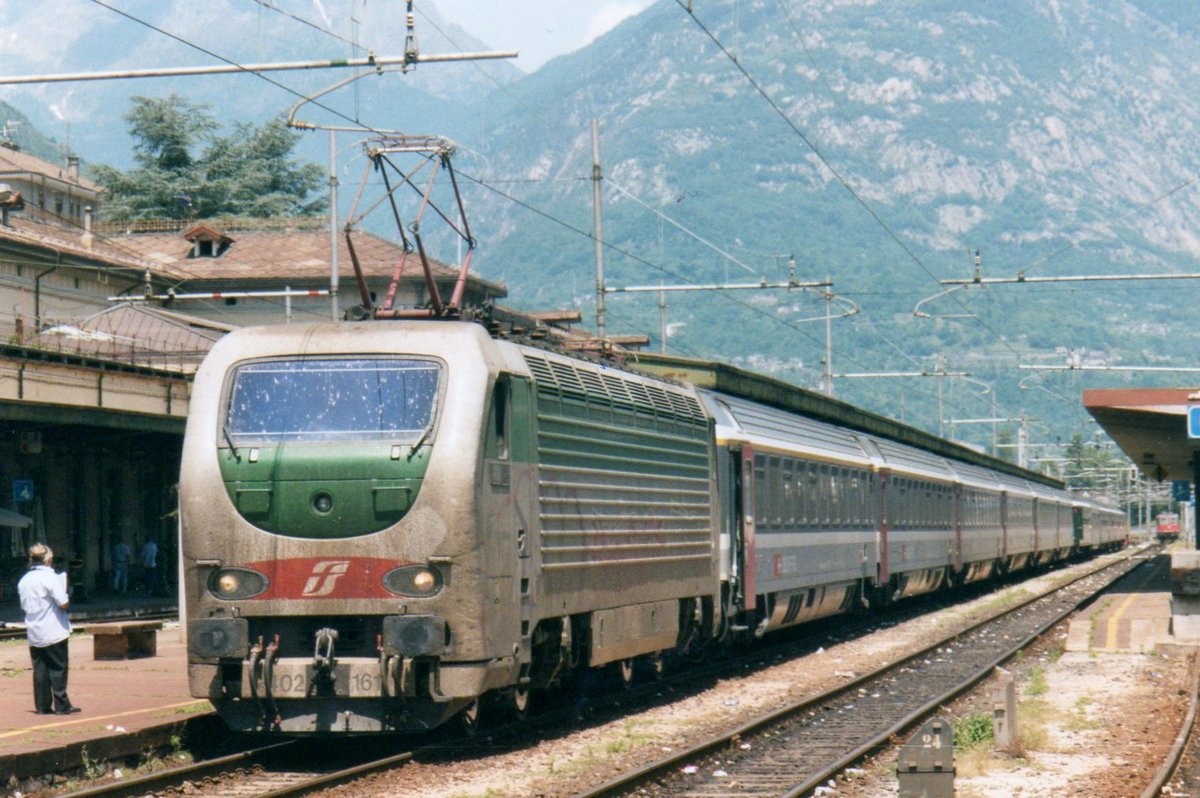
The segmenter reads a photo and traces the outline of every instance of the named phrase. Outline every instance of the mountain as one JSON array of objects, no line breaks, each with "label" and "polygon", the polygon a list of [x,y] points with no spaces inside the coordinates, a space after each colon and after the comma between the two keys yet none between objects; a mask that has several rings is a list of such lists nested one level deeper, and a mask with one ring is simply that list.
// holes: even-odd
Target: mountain
[{"label": "mountain", "polygon": [[[609,286],[781,280],[786,256],[794,253],[803,279],[833,278],[835,292],[859,304],[861,314],[833,322],[833,372],[963,371],[989,384],[1005,417],[1036,416],[1064,437],[1088,421],[1079,403],[1080,387],[1180,381],[1180,376],[1081,372],[1040,375],[1020,366],[1065,365],[1070,352],[1085,366],[1190,365],[1198,342],[1184,282],[1065,283],[964,289],[915,307],[948,288],[939,280],[972,277],[974,250],[981,252],[984,277],[1193,272],[1200,248],[1195,137],[1200,108],[1195,92],[1197,38],[1183,10],[1166,2],[1018,1],[991,6],[948,0],[747,3],[719,0],[692,3],[694,18],[673,0],[662,1],[578,53],[557,59],[485,103],[489,186],[469,193],[482,247],[476,264],[530,304],[579,303],[590,318],[593,272],[591,230],[591,118],[601,121],[607,280]],[[811,387],[818,383],[824,340],[822,325],[787,322],[822,315],[821,302],[809,293],[671,294],[666,318],[674,325],[673,350],[765,368]],[[936,429],[950,419],[989,417],[991,397],[969,382],[946,380],[940,426],[935,380],[836,380],[838,395]],[[608,297],[609,327],[658,334],[654,298]],[[984,427],[957,429],[982,442]],[[702,24],[738,59],[723,54]]]},{"label": "mountain", "polygon": [[[197,3],[186,0],[129,0],[114,10],[83,0],[46,0],[38,3],[0,3],[0,32],[11,32],[0,52],[0,73],[7,75],[48,75],[214,65],[305,61],[404,55],[406,31],[403,4],[225,0]],[[175,93],[208,106],[221,118],[257,123],[286,112],[300,100],[352,75],[347,69],[263,73],[265,77],[229,75],[147,78],[126,80],[24,84],[0,88],[0,98],[23,110],[41,130],[48,131],[80,153],[86,162],[102,162],[125,169],[132,161],[124,117],[132,95],[163,97]],[[344,89],[325,95],[299,112],[300,119],[426,133],[433,129],[456,128],[460,108],[468,99],[522,77],[521,70],[505,60],[470,63],[422,64],[409,73],[369,74]],[[419,50],[424,55],[493,49],[441,18],[432,4],[422,3],[416,18]],[[327,161],[326,137],[312,136],[306,152],[314,160]]]},{"label": "mountain", "polygon": [[[529,309],[576,305],[590,323],[594,308],[590,121],[600,119],[606,283],[612,286],[779,282],[794,256],[800,281],[832,280],[835,312],[857,306],[859,313],[832,321],[832,371],[879,374],[944,369],[970,378],[836,378],[838,397],[981,445],[991,440],[990,424],[960,424],[989,417],[1032,418],[1034,438],[1088,431],[1078,395],[1083,387],[1178,383],[1194,377],[1114,371],[1036,372],[1032,366],[1191,366],[1199,343],[1186,282],[1090,282],[950,287],[941,280],[971,278],[978,250],[984,278],[1199,272],[1200,226],[1197,72],[1200,25],[1185,5],[1162,0],[1017,0],[995,5],[953,0],[829,0],[825,2],[718,0],[662,0],[587,46],[524,76],[510,64],[421,65],[413,74],[370,76],[321,102],[372,125],[449,136],[461,144],[455,160],[478,246],[474,265],[484,276],[508,282],[513,302]],[[664,313],[672,352],[726,360],[815,388],[826,343],[820,292],[741,291],[670,293]],[[62,23],[0,52],[0,71],[11,74],[205,63],[202,54],[84,0],[47,0],[38,4],[0,4],[0,30],[27,27],[32,15]],[[282,16],[264,3],[130,0],[122,8],[243,63],[350,55],[351,45]],[[121,121],[131,84],[52,84],[0,95],[89,159],[123,166],[130,147]],[[227,77],[138,81],[138,93],[182,93],[233,120],[255,121],[287,110],[298,98],[262,79]],[[404,49],[398,5],[273,2],[300,17],[329,9],[321,25],[390,55]],[[659,345],[657,296],[608,296],[609,332],[646,332]],[[502,49],[505,43],[470,42],[421,3],[420,40],[423,52],[442,52],[433,27],[449,33],[446,49]],[[333,72],[272,77],[304,94],[338,79]],[[305,136],[308,157],[325,161],[326,137]],[[338,116],[309,107],[302,112],[328,121]],[[363,17],[351,25],[347,5]]]},{"label": "mountain", "polygon": [[0,101],[0,140],[6,140],[17,145],[22,150],[54,163],[64,163],[62,148],[53,139],[46,136],[20,111],[4,102]]}]

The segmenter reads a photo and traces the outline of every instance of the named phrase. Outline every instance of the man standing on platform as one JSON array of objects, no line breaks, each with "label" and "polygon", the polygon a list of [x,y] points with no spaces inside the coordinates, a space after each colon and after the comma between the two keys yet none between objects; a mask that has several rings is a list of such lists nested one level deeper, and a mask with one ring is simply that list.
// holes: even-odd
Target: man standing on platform
[{"label": "man standing on platform", "polygon": [[158,547],[153,538],[147,538],[141,549],[141,563],[143,570],[143,585],[147,595],[157,595],[157,569]]},{"label": "man standing on platform", "polygon": [[66,611],[69,601],[66,585],[66,574],[55,574],[52,566],[53,552],[48,546],[39,543],[29,548],[29,570],[18,583],[18,592],[22,609],[24,613],[33,669],[35,711],[39,714],[71,714],[80,712],[79,708],[72,705],[67,694],[69,660],[68,643],[70,624]]},{"label": "man standing on platform", "polygon": [[125,593],[128,589],[128,577],[129,563],[132,558],[132,552],[123,539],[119,538],[113,548],[112,553],[114,569],[113,584],[113,592],[118,593]]}]

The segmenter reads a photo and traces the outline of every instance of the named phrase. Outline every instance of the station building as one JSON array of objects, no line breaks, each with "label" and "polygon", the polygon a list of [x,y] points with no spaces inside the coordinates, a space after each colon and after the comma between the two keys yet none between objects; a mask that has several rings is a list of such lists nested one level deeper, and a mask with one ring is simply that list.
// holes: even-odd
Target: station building
[{"label": "station building", "polygon": [[[69,164],[65,168],[8,148],[0,150],[0,182],[24,201],[6,208],[0,223],[0,602],[15,601],[15,584],[24,570],[26,547],[39,540],[52,546],[62,567],[69,565],[76,603],[112,592],[113,546],[121,539],[136,553],[145,541],[154,540],[159,549],[158,592],[174,595],[176,547],[175,490],[192,374],[213,342],[235,327],[256,324],[331,320],[335,314],[333,299],[319,292],[329,289],[332,249],[326,220],[267,219],[165,220],[117,226],[102,221],[102,194]],[[372,234],[355,232],[353,246],[365,276],[363,288],[376,303],[384,296],[405,253],[401,245]],[[395,297],[397,308],[425,304],[428,291],[420,265],[410,255]],[[337,237],[341,310],[359,301],[345,236]],[[469,276],[464,304],[481,305],[506,296],[504,286]],[[458,271],[435,262],[435,280],[448,293]]]}]

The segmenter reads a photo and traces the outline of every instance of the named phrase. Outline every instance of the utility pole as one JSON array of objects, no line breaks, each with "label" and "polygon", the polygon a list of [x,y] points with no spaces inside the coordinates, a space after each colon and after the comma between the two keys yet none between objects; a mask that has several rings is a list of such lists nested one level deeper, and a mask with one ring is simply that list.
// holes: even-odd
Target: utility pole
[{"label": "utility pole", "polygon": [[1018,456],[1018,465],[1022,468],[1028,468],[1028,454],[1027,450],[1028,436],[1028,418],[1022,417],[1020,425],[1018,429],[1017,452]]},{"label": "utility pole", "polygon": [[[666,341],[667,333],[665,317],[666,309],[665,291],[661,289],[658,293],[658,297],[660,340],[660,353],[665,354],[667,350],[667,346]],[[662,281],[660,281],[660,286],[662,285]]]},{"label": "utility pole", "polygon": [[944,437],[944,412],[943,389],[943,376],[944,370],[942,356],[939,354],[936,361],[936,369],[939,374],[937,381],[938,426],[938,433],[939,437]]},{"label": "utility pole", "polygon": [[330,292],[332,321],[336,322],[340,320],[340,313],[338,299],[339,272],[338,265],[338,217],[337,192],[338,184],[336,154],[336,131],[330,129],[329,134],[329,171],[330,205]]},{"label": "utility pole", "polygon": [[[832,369],[832,329],[831,325],[832,317],[831,307],[833,298],[833,294],[828,286],[823,292],[825,308],[825,353],[822,376],[822,393],[830,397],[834,396]],[[795,264],[794,257],[789,262],[789,268],[794,272]],[[827,276],[826,283],[832,285],[832,276]]]},{"label": "utility pole", "polygon": [[601,187],[602,175],[600,159],[599,124],[598,119],[593,119],[591,125],[593,161],[592,168],[594,219],[595,265],[596,279],[596,321],[597,335],[602,339],[606,337],[605,307],[605,285],[603,265],[603,244],[601,214]]}]

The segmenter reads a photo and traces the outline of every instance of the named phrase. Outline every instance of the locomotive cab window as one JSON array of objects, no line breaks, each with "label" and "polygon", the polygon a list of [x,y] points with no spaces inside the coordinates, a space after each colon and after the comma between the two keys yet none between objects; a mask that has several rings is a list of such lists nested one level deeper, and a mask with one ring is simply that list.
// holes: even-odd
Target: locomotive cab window
[{"label": "locomotive cab window", "polygon": [[234,374],[222,434],[230,444],[365,440],[382,440],[406,442],[426,440],[432,431],[441,369],[440,365],[429,360],[349,357],[339,358],[278,360],[250,363],[239,367]]}]

